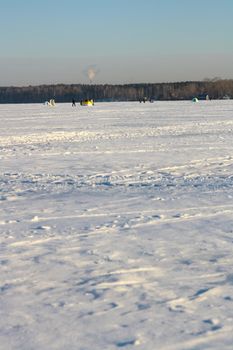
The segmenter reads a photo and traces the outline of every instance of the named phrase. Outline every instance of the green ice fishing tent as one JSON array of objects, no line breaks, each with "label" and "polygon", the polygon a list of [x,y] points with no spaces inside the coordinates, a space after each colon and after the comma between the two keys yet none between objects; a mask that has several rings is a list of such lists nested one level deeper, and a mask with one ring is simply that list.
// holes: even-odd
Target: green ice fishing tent
[{"label": "green ice fishing tent", "polygon": [[199,101],[198,98],[196,98],[196,97],[192,99],[192,102],[198,102]]}]

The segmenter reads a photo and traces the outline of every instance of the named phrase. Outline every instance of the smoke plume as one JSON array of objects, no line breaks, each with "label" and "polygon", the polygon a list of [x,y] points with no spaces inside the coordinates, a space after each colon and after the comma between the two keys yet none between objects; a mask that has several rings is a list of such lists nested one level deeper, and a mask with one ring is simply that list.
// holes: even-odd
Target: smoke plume
[{"label": "smoke plume", "polygon": [[88,77],[90,83],[94,83],[93,82],[96,76],[99,72],[101,70],[97,69],[96,65],[91,65],[93,66],[88,66],[83,72],[86,77]]}]

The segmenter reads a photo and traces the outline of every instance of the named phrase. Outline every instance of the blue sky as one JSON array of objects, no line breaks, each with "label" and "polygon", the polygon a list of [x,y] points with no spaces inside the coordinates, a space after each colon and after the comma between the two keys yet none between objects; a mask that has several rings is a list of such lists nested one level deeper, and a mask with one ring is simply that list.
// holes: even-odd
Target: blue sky
[{"label": "blue sky", "polygon": [[233,78],[233,42],[232,38],[233,28],[233,0],[106,0],[0,0],[0,27],[1,35],[0,68],[0,85],[22,85],[48,83],[89,83],[88,79],[84,71],[92,65],[97,72],[94,83],[124,83],[199,80],[216,77]]}]

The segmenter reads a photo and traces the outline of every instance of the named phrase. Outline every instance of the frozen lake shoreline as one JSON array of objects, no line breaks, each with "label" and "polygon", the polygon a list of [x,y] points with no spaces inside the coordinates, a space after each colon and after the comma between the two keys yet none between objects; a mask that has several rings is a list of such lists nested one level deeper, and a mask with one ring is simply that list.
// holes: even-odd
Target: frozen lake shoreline
[{"label": "frozen lake shoreline", "polygon": [[0,137],[1,182],[0,203],[1,274],[0,281],[0,350],[74,349],[75,350],[133,348],[146,350],[157,349],[163,350],[232,349],[233,311],[233,253],[233,100],[225,101],[182,102],[128,103],[98,103],[93,107],[73,107],[69,104],[59,104],[53,108],[41,105],[0,105],[1,124]]}]

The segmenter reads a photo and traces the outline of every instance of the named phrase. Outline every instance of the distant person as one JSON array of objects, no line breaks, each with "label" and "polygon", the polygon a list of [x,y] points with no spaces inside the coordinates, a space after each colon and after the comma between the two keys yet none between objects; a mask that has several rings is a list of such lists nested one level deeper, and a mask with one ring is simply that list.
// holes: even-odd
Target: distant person
[{"label": "distant person", "polygon": [[75,107],[76,105],[76,103],[74,99],[72,101],[72,107]]}]

